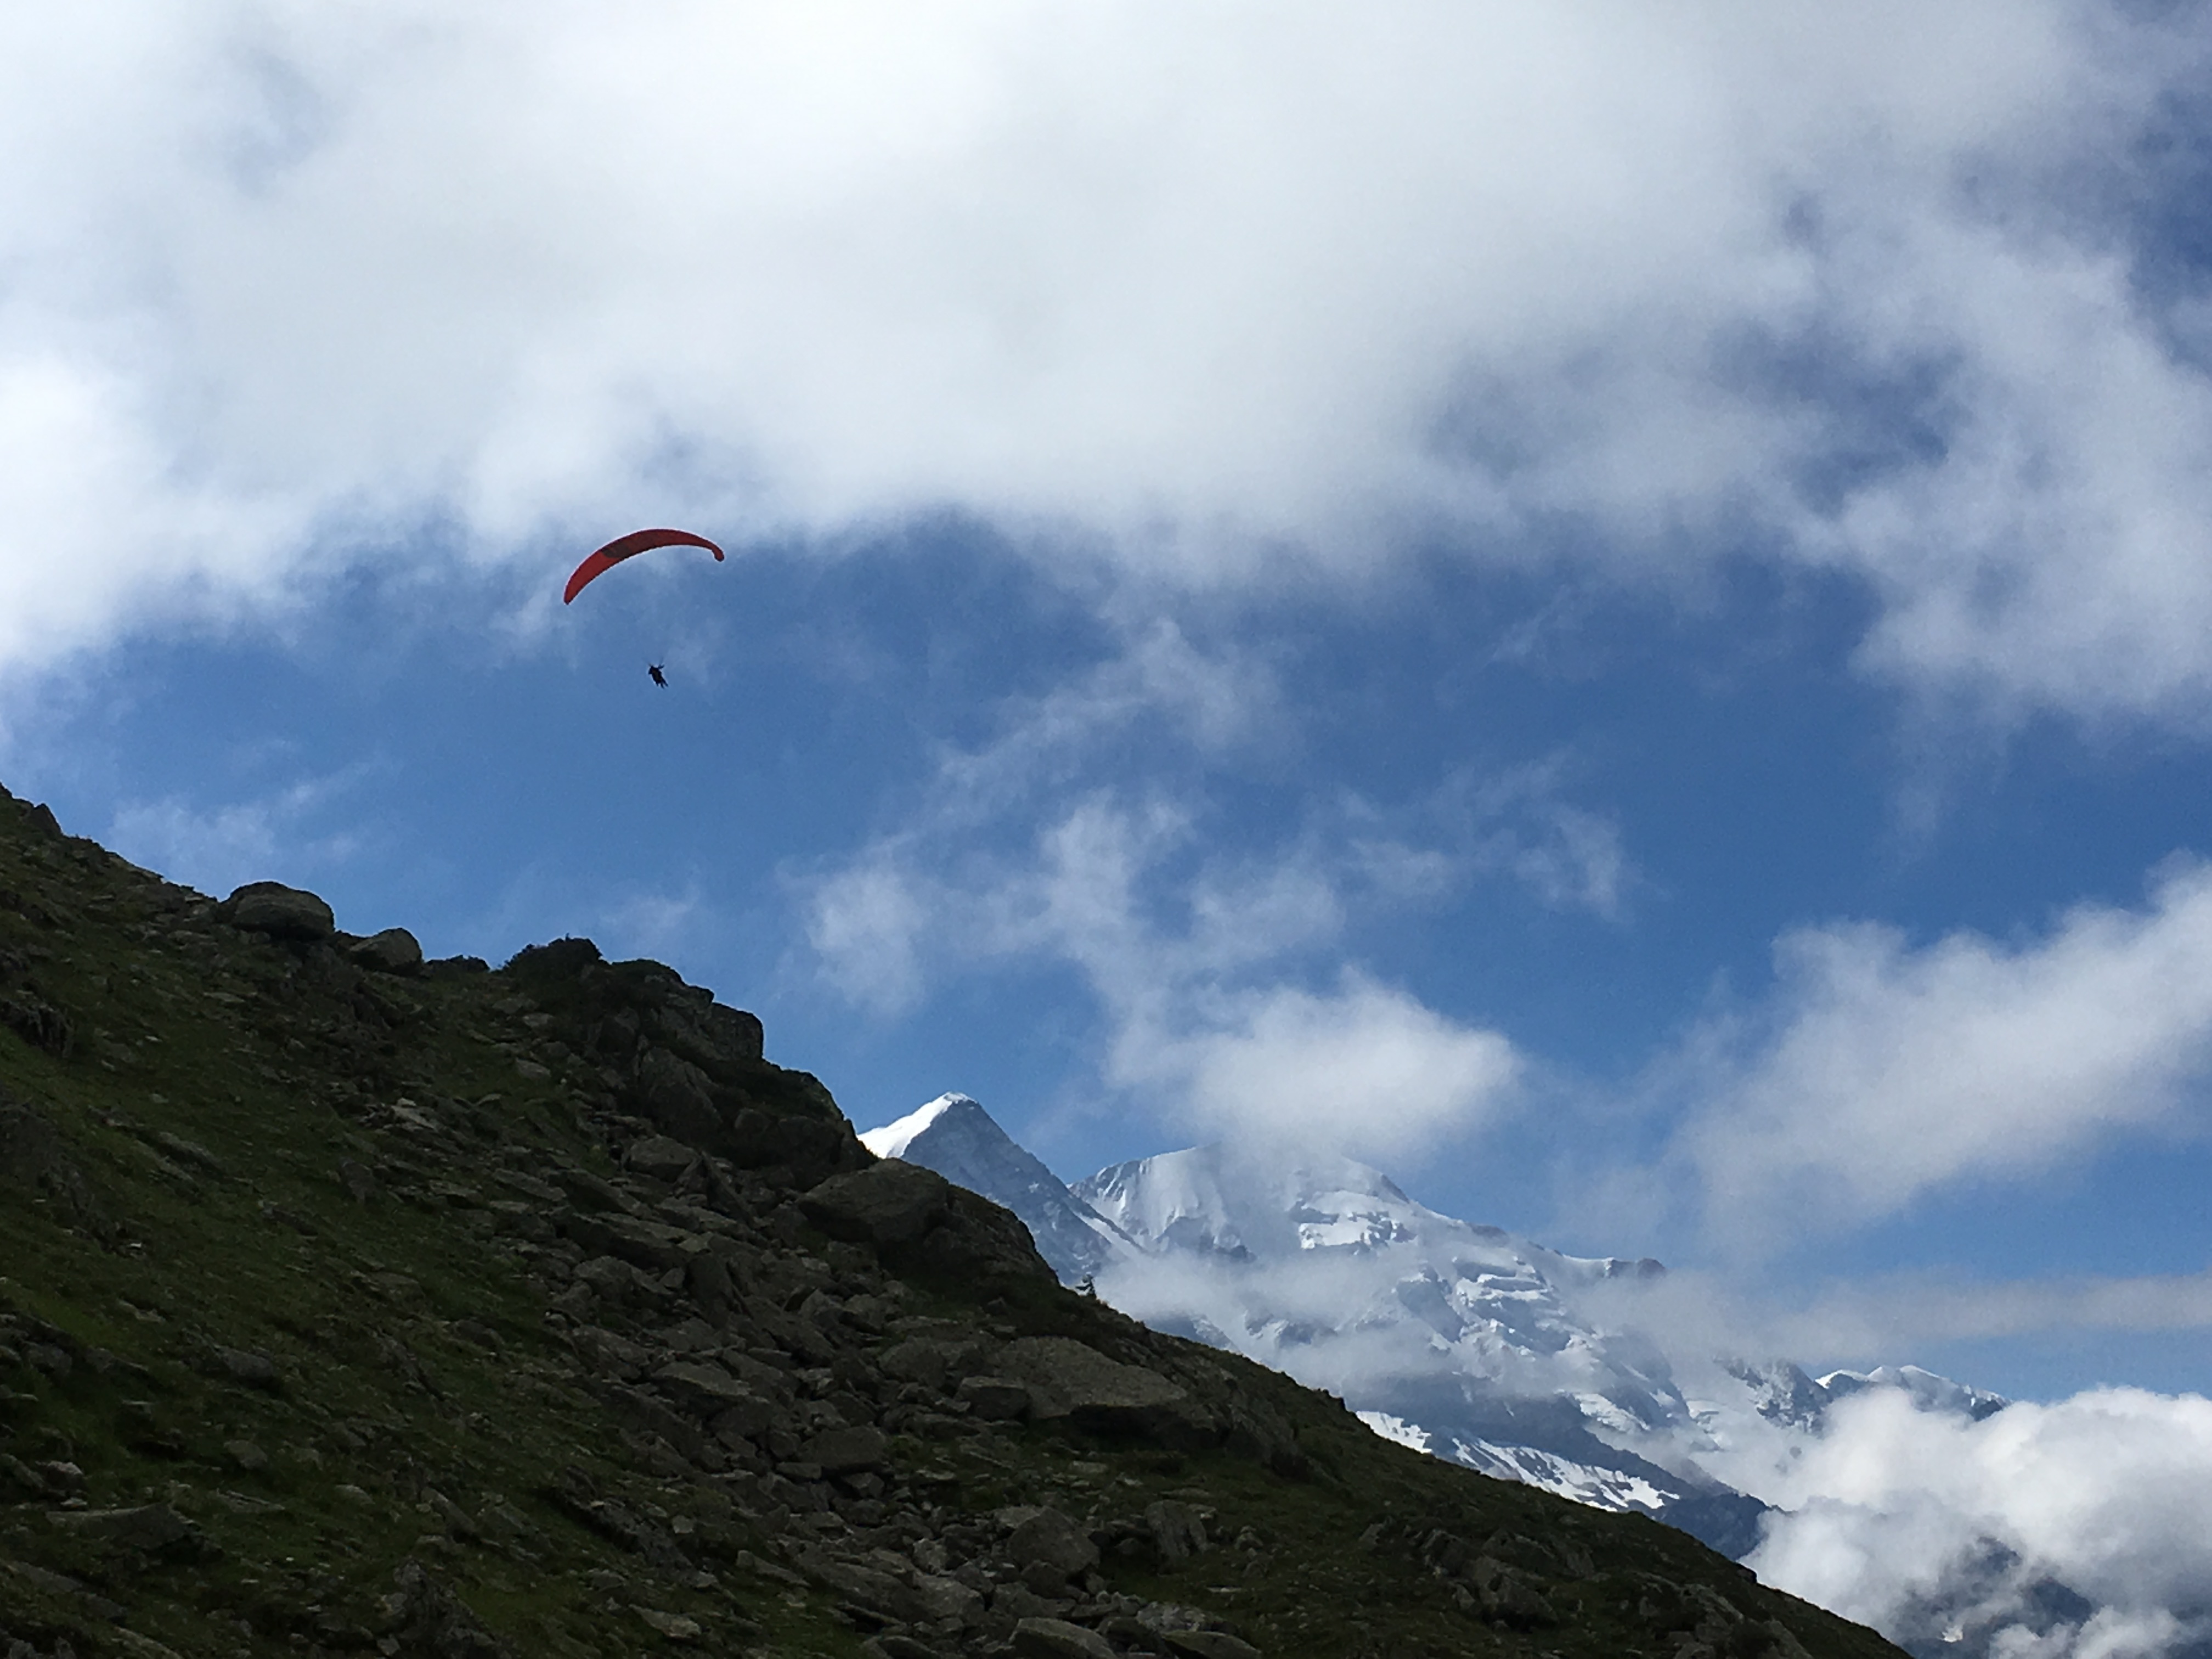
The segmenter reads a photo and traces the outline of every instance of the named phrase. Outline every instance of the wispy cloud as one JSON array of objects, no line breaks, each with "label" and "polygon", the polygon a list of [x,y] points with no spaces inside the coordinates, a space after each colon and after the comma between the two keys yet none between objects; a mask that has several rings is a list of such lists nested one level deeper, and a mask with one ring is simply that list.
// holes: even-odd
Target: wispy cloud
[{"label": "wispy cloud", "polygon": [[357,767],[330,776],[297,781],[251,799],[204,807],[179,796],[126,803],[117,810],[102,839],[134,861],[185,884],[220,896],[251,880],[283,879],[303,885],[357,854],[363,845],[363,833],[357,826],[324,827],[331,808],[360,786],[368,769]]},{"label": "wispy cloud", "polygon": [[666,959],[680,959],[713,925],[712,911],[698,884],[693,881],[677,891],[637,890],[616,898],[602,911],[605,945],[611,954],[647,956]]},{"label": "wispy cloud", "polygon": [[842,994],[884,1015],[903,1014],[960,975],[1059,963],[1079,974],[1101,1015],[1097,1083],[1108,1094],[1141,1097],[1189,1133],[1262,1132],[1393,1155],[1483,1126],[1516,1099],[1524,1061],[1506,1036],[1431,1008],[1411,991],[1338,960],[1353,927],[1452,896],[1480,878],[1523,882],[1544,902],[1613,914],[1631,879],[1611,823],[1562,800],[1553,765],[1485,780],[1460,779],[1397,811],[1340,796],[1300,804],[1297,820],[1241,846],[1210,838],[1206,770],[1262,746],[1295,742],[1290,705],[1268,669],[1234,653],[1207,654],[1163,624],[1141,630],[1119,655],[1047,696],[1011,703],[994,739],[975,750],[949,750],[902,825],[836,865],[793,877],[816,963]]}]

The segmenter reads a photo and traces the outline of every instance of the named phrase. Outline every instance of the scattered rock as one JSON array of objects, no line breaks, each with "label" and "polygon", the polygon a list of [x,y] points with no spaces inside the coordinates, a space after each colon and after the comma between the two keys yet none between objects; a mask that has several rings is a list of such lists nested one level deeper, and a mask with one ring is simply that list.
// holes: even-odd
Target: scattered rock
[{"label": "scattered rock", "polygon": [[205,1172],[220,1177],[227,1174],[224,1164],[204,1146],[167,1131],[155,1131],[149,1137],[151,1143],[173,1158],[194,1165]]},{"label": "scattered rock", "polygon": [[264,1353],[218,1346],[213,1349],[211,1356],[216,1369],[234,1381],[252,1388],[272,1391],[281,1384],[281,1375],[273,1359]]},{"label": "scattered rock", "polygon": [[699,1164],[702,1154],[693,1146],[662,1135],[647,1136],[631,1145],[624,1160],[629,1169],[653,1177],[675,1182]]},{"label": "scattered rock", "polygon": [[248,1473],[258,1473],[266,1469],[270,1461],[267,1452],[253,1442],[241,1438],[224,1442],[224,1451],[240,1468]]},{"label": "scattered rock", "polygon": [[702,1628],[697,1621],[687,1616],[671,1613],[641,1606],[635,1609],[645,1623],[672,1642],[687,1643],[696,1641],[702,1633]]},{"label": "scattered rock", "polygon": [[881,1468],[888,1456],[888,1439],[880,1430],[867,1426],[831,1428],[806,1441],[802,1450],[803,1460],[817,1465],[825,1474],[842,1474]]},{"label": "scattered rock", "polygon": [[861,1607],[902,1623],[913,1623],[926,1616],[927,1609],[921,1596],[899,1577],[888,1571],[833,1557],[817,1548],[801,1547],[793,1552],[793,1561],[807,1580]]},{"label": "scattered rock", "polygon": [[373,1173],[359,1162],[349,1158],[341,1158],[337,1164],[337,1176],[341,1186],[357,1204],[365,1204],[376,1194],[378,1184]]},{"label": "scattered rock", "polygon": [[1002,1377],[971,1375],[959,1382],[955,1398],[968,1406],[972,1415],[980,1420],[997,1422],[1016,1420],[1030,1413],[1032,1402],[1030,1390],[1025,1384]]},{"label": "scattered rock", "polygon": [[1549,1601],[1528,1580],[1526,1575],[1486,1554],[1475,1559],[1467,1574],[1485,1616],[1496,1623],[1515,1629],[1528,1630],[1557,1623],[1557,1613]]}]

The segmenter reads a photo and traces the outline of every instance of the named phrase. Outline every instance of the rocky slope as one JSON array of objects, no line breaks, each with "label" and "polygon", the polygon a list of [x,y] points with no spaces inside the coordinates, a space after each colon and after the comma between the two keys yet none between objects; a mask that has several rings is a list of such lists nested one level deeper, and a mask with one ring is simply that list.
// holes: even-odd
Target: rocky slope
[{"label": "rocky slope", "polygon": [[405,933],[349,937],[313,896],[261,887],[216,904],[61,833],[50,814],[0,794],[0,1654],[27,1656],[333,1654],[609,1656],[650,1651],[849,1655],[1651,1654],[1676,1659],[1893,1654],[1873,1633],[1765,1589],[1685,1536],[1425,1459],[1370,1434],[1337,1402],[1239,1358],[1155,1332],[1060,1285],[1011,1214],[910,1164],[872,1159],[817,1081],[763,1060],[758,1023],[653,963],[609,963],[580,939],[527,950],[498,972],[468,959],[423,963]]}]

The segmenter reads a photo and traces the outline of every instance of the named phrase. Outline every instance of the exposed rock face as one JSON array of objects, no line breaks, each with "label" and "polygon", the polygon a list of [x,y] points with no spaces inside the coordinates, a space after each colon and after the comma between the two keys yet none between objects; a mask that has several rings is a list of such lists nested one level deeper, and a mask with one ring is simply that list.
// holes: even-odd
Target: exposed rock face
[{"label": "exposed rock face", "polygon": [[331,939],[336,931],[334,916],[330,906],[316,894],[272,882],[256,882],[240,887],[224,902],[220,913],[235,927],[283,939],[312,942]]}]

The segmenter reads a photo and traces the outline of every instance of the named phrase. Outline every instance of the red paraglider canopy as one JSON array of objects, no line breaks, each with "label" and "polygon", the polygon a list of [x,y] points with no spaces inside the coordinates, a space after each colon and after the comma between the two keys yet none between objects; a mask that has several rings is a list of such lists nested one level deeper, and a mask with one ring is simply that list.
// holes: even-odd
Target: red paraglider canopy
[{"label": "red paraglider canopy", "polygon": [[570,603],[586,585],[617,563],[645,551],[668,546],[695,546],[711,551],[718,562],[725,559],[724,550],[713,542],[690,532],[667,527],[638,530],[612,540],[592,553],[578,566],[569,579],[564,594],[564,604]]}]

